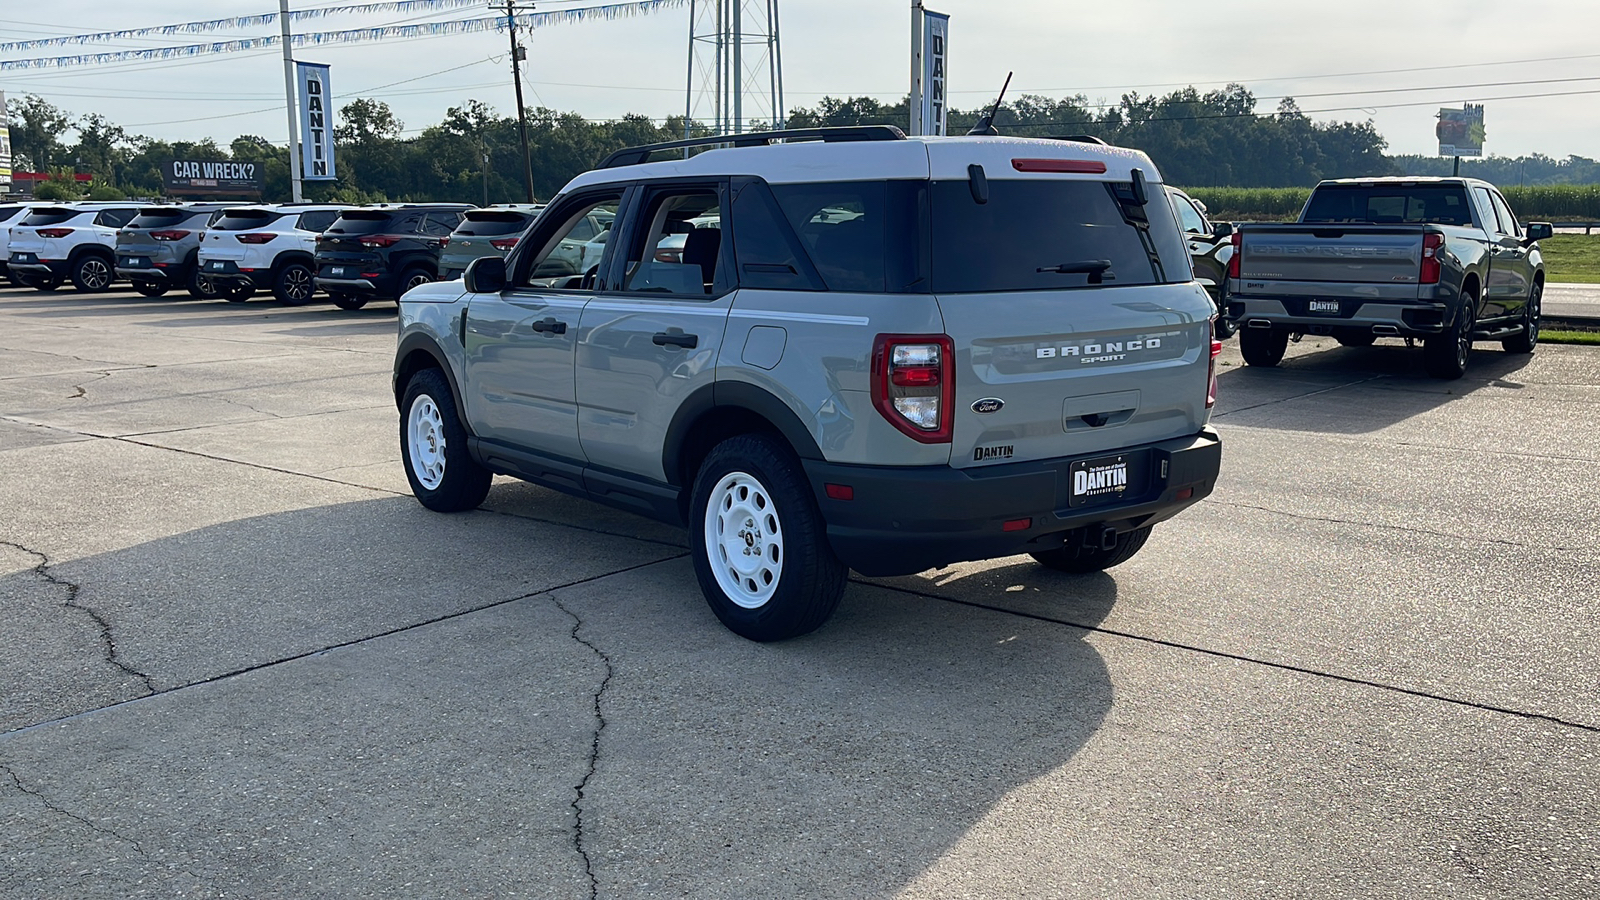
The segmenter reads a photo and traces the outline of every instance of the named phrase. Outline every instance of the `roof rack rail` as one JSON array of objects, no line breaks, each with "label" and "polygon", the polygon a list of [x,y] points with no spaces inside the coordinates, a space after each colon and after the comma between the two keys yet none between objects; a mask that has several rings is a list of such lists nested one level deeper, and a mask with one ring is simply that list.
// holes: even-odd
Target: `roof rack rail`
[{"label": "roof rack rail", "polygon": [[727,145],[737,147],[763,146],[777,140],[839,142],[904,140],[906,136],[902,130],[892,125],[866,125],[858,126],[809,128],[695,138],[626,148],[613,152],[604,159],[597,168],[604,169],[645,163],[653,153],[695,147]]}]

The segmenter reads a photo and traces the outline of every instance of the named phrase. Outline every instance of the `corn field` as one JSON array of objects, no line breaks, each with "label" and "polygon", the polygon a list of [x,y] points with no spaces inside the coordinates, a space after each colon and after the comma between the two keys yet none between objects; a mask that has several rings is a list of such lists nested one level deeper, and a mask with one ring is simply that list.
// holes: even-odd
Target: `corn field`
[{"label": "corn field", "polygon": [[[1219,221],[1283,221],[1297,218],[1310,192],[1310,188],[1187,188],[1189,194],[1205,203],[1212,219]],[[1600,221],[1600,185],[1539,185],[1520,187],[1505,187],[1501,189],[1521,221]]]}]

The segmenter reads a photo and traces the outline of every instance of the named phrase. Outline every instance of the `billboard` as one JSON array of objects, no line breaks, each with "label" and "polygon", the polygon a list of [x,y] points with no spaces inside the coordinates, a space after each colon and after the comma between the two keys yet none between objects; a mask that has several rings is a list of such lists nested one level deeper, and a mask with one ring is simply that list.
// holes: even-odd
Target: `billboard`
[{"label": "billboard", "polygon": [[306,181],[336,181],[334,154],[331,88],[329,84],[329,69],[327,65],[297,62],[295,66],[300,116],[300,137],[302,152],[302,178]]},{"label": "billboard", "polygon": [[8,117],[6,113],[6,103],[4,93],[0,91],[0,194],[12,190],[12,152],[9,132]]},{"label": "billboard", "polygon": [[1436,132],[1439,142],[1439,156],[1458,157],[1463,156],[1482,157],[1485,136],[1483,104],[1465,104],[1462,109],[1440,108]]},{"label": "billboard", "polygon": [[175,159],[163,165],[162,172],[166,193],[172,196],[210,196],[214,195],[259,196],[262,191],[262,166],[255,162],[237,162],[210,160]]}]

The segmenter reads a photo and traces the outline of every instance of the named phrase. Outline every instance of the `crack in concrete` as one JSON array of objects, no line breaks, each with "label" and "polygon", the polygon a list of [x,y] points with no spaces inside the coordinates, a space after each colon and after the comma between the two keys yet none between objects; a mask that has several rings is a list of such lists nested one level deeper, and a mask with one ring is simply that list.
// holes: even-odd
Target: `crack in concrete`
[{"label": "crack in concrete", "polygon": [[1295,513],[1260,505],[1221,500],[1214,497],[1206,497],[1205,504],[1259,511],[1303,521],[1357,526],[1451,539],[1469,543],[1485,543],[1527,549],[1546,549],[1559,552],[1578,553],[1586,552],[1591,548],[1569,547],[1539,543],[1530,543],[1476,535],[1464,535],[1441,531],[1398,525]]},{"label": "crack in concrete", "polygon": [[75,393],[68,397],[69,400],[82,399],[86,397],[86,386],[96,381],[105,379],[111,377],[112,372],[106,371],[93,372],[97,377],[73,386]]},{"label": "crack in concrete", "polygon": [[45,553],[33,549],[11,541],[0,540],[0,546],[6,546],[41,560],[31,571],[46,583],[62,588],[67,593],[63,606],[85,613],[97,626],[104,651],[105,660],[126,674],[140,680],[149,694],[157,693],[152,677],[129,666],[120,659],[111,624],[100,612],[79,602],[80,585],[59,577],[52,570],[53,564]]},{"label": "crack in concrete", "polygon": [[572,640],[586,647],[598,657],[605,666],[605,674],[593,695],[593,708],[596,724],[591,743],[587,771],[576,787],[576,795],[570,805],[576,814],[573,841],[575,849],[583,860],[590,883],[590,900],[598,900],[599,886],[592,859],[585,844],[584,815],[583,801],[587,798],[586,790],[597,770],[602,734],[607,725],[603,712],[601,702],[614,673],[613,665],[608,656],[592,643],[579,634],[584,621],[552,595],[552,603],[565,614],[573,619],[574,624],[570,633]]},{"label": "crack in concrete", "polygon": [[72,820],[98,833],[109,836],[132,846],[139,855],[146,856],[145,852],[138,841],[101,826],[54,803],[42,793],[26,786],[15,772],[7,765],[0,763],[0,771],[10,778],[13,785],[21,792],[39,801],[46,809]]}]

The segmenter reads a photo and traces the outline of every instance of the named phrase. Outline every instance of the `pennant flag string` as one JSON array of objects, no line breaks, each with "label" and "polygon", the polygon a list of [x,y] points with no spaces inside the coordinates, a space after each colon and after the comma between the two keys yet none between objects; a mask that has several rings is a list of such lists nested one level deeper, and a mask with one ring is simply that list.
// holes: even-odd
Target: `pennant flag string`
[{"label": "pennant flag string", "polygon": [[[268,49],[281,46],[281,36],[272,35],[227,41],[144,49],[115,51],[69,56],[0,61],[0,71],[8,71],[94,65],[140,60],[167,60],[214,54]],[[291,46],[300,47],[476,33],[507,30],[507,16],[498,16],[438,22],[295,34],[291,36]],[[690,0],[635,0],[631,2],[522,14],[514,17],[519,27],[536,28],[594,20],[610,20],[647,14],[686,5]],[[457,0],[396,0],[386,4],[367,4],[360,8],[376,6],[403,6],[408,3],[437,2],[461,2]]]}]

